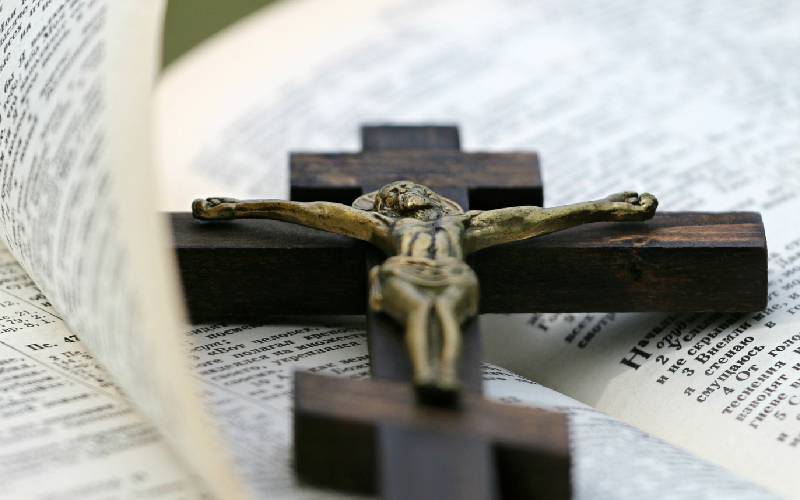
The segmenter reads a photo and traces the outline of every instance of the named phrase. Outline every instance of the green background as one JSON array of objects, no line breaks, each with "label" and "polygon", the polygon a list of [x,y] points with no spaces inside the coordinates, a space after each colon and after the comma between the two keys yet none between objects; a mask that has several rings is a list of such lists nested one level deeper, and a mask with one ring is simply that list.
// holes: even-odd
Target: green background
[{"label": "green background", "polygon": [[163,55],[163,63],[165,67],[202,40],[215,33],[238,19],[251,13],[264,5],[275,2],[273,0],[169,0],[165,24]]}]

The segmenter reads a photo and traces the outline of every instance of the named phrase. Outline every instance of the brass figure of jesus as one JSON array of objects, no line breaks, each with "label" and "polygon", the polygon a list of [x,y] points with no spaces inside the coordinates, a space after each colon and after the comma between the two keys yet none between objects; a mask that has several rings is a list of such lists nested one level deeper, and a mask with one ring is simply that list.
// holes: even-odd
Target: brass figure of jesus
[{"label": "brass figure of jesus", "polygon": [[654,216],[658,202],[653,195],[624,192],[600,200],[551,208],[523,206],[484,211],[473,210],[466,212],[455,202],[439,195],[427,187],[410,181],[398,181],[383,186],[380,190],[361,196],[350,206],[328,202],[297,202],[278,200],[239,200],[227,198],[196,199],[192,204],[194,218],[205,220],[223,220],[249,218],[261,218],[281,220],[351,237],[371,243],[385,252],[388,258],[370,271],[369,305],[374,310],[384,312],[404,326],[406,344],[411,358],[414,382],[419,390],[452,393],[458,390],[457,364],[460,348],[461,324],[478,313],[479,288],[476,273],[463,261],[466,255],[486,247],[535,237],[587,223],[607,221],[642,221]]}]

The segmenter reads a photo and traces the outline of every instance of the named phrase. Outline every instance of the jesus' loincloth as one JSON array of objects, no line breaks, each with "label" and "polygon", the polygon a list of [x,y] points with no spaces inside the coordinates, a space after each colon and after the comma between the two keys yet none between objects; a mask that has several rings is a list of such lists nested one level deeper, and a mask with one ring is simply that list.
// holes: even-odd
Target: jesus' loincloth
[{"label": "jesus' loincloth", "polygon": [[[423,257],[401,256],[392,256],[370,271],[370,305],[376,310],[381,310],[401,321],[415,307],[431,306],[438,301],[446,301],[460,322],[477,313],[478,303],[478,280],[474,272],[464,261],[454,258],[434,259]],[[393,300],[383,300],[391,296]]]}]

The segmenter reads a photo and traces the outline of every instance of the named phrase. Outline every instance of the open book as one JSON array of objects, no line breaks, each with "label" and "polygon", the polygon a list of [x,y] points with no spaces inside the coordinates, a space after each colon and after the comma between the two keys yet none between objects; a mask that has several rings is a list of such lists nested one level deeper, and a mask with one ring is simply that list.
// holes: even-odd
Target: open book
[{"label": "open book", "polygon": [[[770,306],[762,313],[746,315],[578,314],[482,317],[489,362],[484,370],[489,397],[564,410],[570,414],[577,498],[741,498],[800,497],[800,481],[793,470],[800,448],[800,283],[798,279],[800,156],[800,73],[793,61],[800,50],[800,10],[792,1],[702,3],[583,2],[327,0],[285,2],[251,16],[157,76],[162,0],[5,1],[1,2],[0,233],[9,251],[0,253],[0,469],[3,498],[116,498],[337,498],[337,494],[296,485],[289,462],[291,370],[310,369],[348,376],[366,376],[368,359],[361,321],[324,325],[301,319],[294,325],[186,325],[165,220],[158,210],[187,210],[193,197],[214,195],[274,197],[287,195],[286,156],[291,149],[354,150],[360,122],[444,122],[461,124],[467,149],[536,149],[543,155],[547,205],[584,200],[628,188],[656,192],[665,210],[759,210],[764,216],[771,253]],[[322,338],[339,348],[313,356],[298,356],[304,346]]]}]

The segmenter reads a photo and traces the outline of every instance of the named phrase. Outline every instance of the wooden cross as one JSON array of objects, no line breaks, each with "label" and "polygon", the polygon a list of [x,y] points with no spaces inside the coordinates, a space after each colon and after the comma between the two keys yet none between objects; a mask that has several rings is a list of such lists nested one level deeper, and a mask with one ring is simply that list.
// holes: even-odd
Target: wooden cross
[{"label": "wooden cross", "polygon": [[[564,416],[548,412],[493,403],[481,398],[480,341],[476,319],[465,324],[460,374],[468,392],[459,410],[416,404],[409,384],[410,368],[398,325],[366,308],[366,270],[381,259],[373,249],[354,240],[290,224],[266,220],[213,224],[196,223],[189,214],[172,214],[175,242],[188,307],[193,321],[262,322],[274,316],[367,313],[373,381],[360,381],[300,373],[295,378],[295,466],[301,478],[315,485],[368,493],[378,492],[386,499],[429,498],[440,499],[562,497],[570,496],[568,440]],[[661,213],[646,223],[602,223],[587,225],[534,239],[478,251],[470,260],[481,281],[481,312],[632,311],[755,311],[766,307],[767,276],[766,243],[760,215],[753,213]],[[293,154],[291,160],[292,198],[299,201],[325,200],[345,203],[388,182],[406,178],[423,184],[471,209],[486,209],[543,203],[537,156],[532,153],[463,153],[455,127],[381,127],[362,128],[363,153]],[[630,358],[645,362],[648,353],[632,351]]]}]

